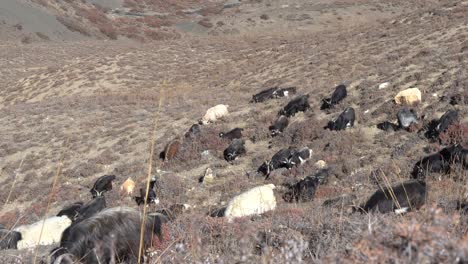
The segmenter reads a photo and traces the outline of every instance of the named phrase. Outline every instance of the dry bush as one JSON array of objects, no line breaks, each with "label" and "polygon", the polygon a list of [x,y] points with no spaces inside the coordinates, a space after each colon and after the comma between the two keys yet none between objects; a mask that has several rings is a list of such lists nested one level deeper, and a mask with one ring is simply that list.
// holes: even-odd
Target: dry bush
[{"label": "dry bush", "polygon": [[174,174],[162,174],[158,179],[156,184],[156,188],[158,196],[162,200],[166,202],[167,204],[184,203],[187,201],[187,197],[186,190],[188,189],[186,181],[181,177]]},{"label": "dry bush", "polygon": [[468,123],[461,123],[457,122],[457,123],[450,125],[446,131],[441,133],[439,137],[441,144],[446,145],[456,144],[460,144],[463,146],[468,147]]},{"label": "dry bush", "polygon": [[199,26],[200,25],[207,28],[211,28],[213,27],[213,23],[211,23],[210,19],[206,18],[203,19],[198,22]]},{"label": "dry bush", "polygon": [[114,27],[111,23],[112,22],[109,22],[105,24],[101,24],[97,26],[100,32],[108,37],[113,40],[116,40],[118,36],[117,30]]},{"label": "dry bush", "polygon": [[29,35],[26,35],[28,36],[25,36],[21,39],[21,43],[24,44],[31,44],[33,42],[33,38]]},{"label": "dry bush", "polygon": [[62,24],[70,30],[74,32],[77,32],[83,35],[87,36],[91,36],[91,35],[85,26],[84,26],[79,22],[76,20],[72,18],[68,17],[57,16],[56,19]]},{"label": "dry bush", "polygon": [[217,15],[221,14],[223,10],[223,6],[220,4],[216,4],[218,5],[213,5],[205,7],[199,12],[201,15],[206,17],[208,16]]},{"label": "dry bush", "polygon": [[36,32],[36,35],[41,39],[47,41],[51,40],[50,39],[48,36],[40,32]]},{"label": "dry bush", "polygon": [[96,157],[88,160],[88,163],[94,164],[105,165],[109,165],[113,163],[118,160],[119,160],[119,156],[112,152],[112,151],[108,149],[104,151]]},{"label": "dry bush", "polygon": [[286,128],[284,133],[284,137],[278,140],[284,141],[285,138],[288,145],[294,145],[298,147],[302,147],[306,144],[319,138],[319,136],[324,134],[323,128],[318,121],[314,120],[307,120],[305,121],[292,123]]},{"label": "dry bush", "polygon": [[[180,150],[173,160],[168,162],[164,163],[163,168],[168,168],[172,169],[176,171],[182,171],[195,166],[198,166],[202,157],[202,153],[205,151],[209,151],[209,155],[223,159],[223,155],[222,153],[229,144],[229,142],[219,137],[219,131],[213,127],[205,126],[202,129],[202,133],[197,137],[193,139],[185,139]],[[159,159],[159,152],[155,154],[155,159]]]},{"label": "dry bush", "polygon": [[64,174],[73,177],[81,177],[86,178],[94,175],[103,171],[102,166],[103,165],[96,164],[94,161],[90,160],[86,161],[88,162],[82,162],[78,164],[72,168],[68,170],[64,171]]},{"label": "dry bush", "polygon": [[[442,209],[433,207],[424,213],[415,214],[396,222],[386,220],[382,221],[372,229],[372,234],[368,235],[354,245],[349,255],[342,255],[354,262],[370,262],[387,263],[391,262],[406,263],[465,263],[468,259],[468,241],[466,231],[466,222],[463,224],[459,214],[448,215],[443,213]],[[459,233],[458,230],[462,225],[465,229],[465,233]]]},{"label": "dry bush", "polygon": [[170,26],[171,24],[168,20],[164,20],[155,16],[145,16],[142,22],[149,27],[154,28],[159,28],[163,26]]},{"label": "dry bush", "polygon": [[13,227],[17,222],[19,219],[20,215],[18,210],[10,210],[12,211],[8,211],[0,215],[0,222],[4,227],[9,228]]}]

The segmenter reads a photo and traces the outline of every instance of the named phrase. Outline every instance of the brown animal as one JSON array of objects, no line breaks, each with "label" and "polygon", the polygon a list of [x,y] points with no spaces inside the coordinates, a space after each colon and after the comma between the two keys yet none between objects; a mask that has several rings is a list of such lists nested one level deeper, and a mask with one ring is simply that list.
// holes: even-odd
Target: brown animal
[{"label": "brown animal", "polygon": [[182,142],[177,138],[168,143],[165,148],[163,152],[160,153],[160,157],[164,162],[171,160],[176,156],[180,149]]},{"label": "brown animal", "polygon": [[135,187],[135,182],[130,178],[129,178],[121,185],[120,190],[122,193],[130,196],[132,195]]}]

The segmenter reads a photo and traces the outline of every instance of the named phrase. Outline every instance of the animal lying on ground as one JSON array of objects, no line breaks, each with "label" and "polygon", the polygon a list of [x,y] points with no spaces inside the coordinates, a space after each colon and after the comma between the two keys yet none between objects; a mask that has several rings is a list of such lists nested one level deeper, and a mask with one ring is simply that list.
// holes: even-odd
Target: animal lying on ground
[{"label": "animal lying on ground", "polygon": [[461,145],[457,144],[445,148],[441,150],[437,153],[426,156],[416,163],[411,174],[414,179],[424,179],[428,173],[436,172],[439,173],[449,173],[451,168],[456,164],[461,164],[462,168],[467,169],[468,167],[468,149],[463,148]]},{"label": "animal lying on ground", "polygon": [[226,133],[222,132],[219,133],[219,137],[230,140],[237,139],[243,138],[242,137],[242,133],[243,129],[241,128],[235,128],[227,132]]},{"label": "animal lying on ground", "polygon": [[449,110],[441,116],[438,120],[434,120],[429,124],[427,132],[425,134],[427,138],[433,139],[437,139],[441,133],[446,132],[444,131],[448,129],[448,127],[459,120],[458,111],[459,110]]},{"label": "animal lying on ground", "polygon": [[241,139],[234,139],[226,149],[224,150],[223,155],[225,160],[229,162],[235,160],[240,156],[245,154],[246,152],[246,150],[244,144],[245,142]]},{"label": "animal lying on ground", "polygon": [[131,208],[123,207],[116,207],[107,209],[70,227],[69,232],[64,233],[60,241],[60,248],[52,250],[50,258],[52,263],[65,253],[70,258],[81,263],[114,263],[118,262],[133,263],[137,263],[139,254],[142,258],[145,249],[151,246],[156,239],[163,242],[163,224],[167,222],[167,218],[158,214],[151,214],[146,217],[143,239],[142,253],[140,250],[140,240],[142,217],[139,211]]},{"label": "animal lying on ground", "polygon": [[309,147],[305,147],[298,149],[292,147],[280,150],[272,156],[271,160],[265,162],[258,168],[257,172],[264,174],[268,179],[269,174],[274,170],[281,168],[285,168],[290,169],[295,166],[300,166],[306,161],[311,158],[313,152]]},{"label": "animal lying on ground", "polygon": [[71,225],[72,221],[66,216],[59,216],[61,217],[54,216],[37,222],[30,225],[26,225],[20,226],[14,229],[14,231],[21,233],[21,237],[22,239],[18,241],[17,246],[18,250],[19,249],[33,248],[39,245],[51,245],[60,241],[61,236],[63,231]]},{"label": "animal lying on ground", "polygon": [[268,184],[266,185],[258,186],[251,189],[231,199],[228,204],[224,212],[224,216],[228,218],[230,222],[234,217],[238,217],[247,216],[255,214],[261,214],[267,211],[274,210],[276,207],[276,201],[273,190],[276,187],[272,184]]},{"label": "animal lying on ground", "polygon": [[300,149],[294,151],[290,157],[288,159],[287,163],[287,167],[288,169],[293,167],[303,165],[306,161],[312,157],[313,152],[310,148],[306,147],[304,147]]},{"label": "animal lying on ground", "polygon": [[319,178],[308,176],[293,185],[289,186],[289,191],[283,195],[283,199],[287,202],[307,202],[312,201],[315,195],[316,190],[319,184]]},{"label": "animal lying on ground", "polygon": [[22,238],[22,236],[20,232],[9,230],[2,226],[0,226],[0,250],[11,249],[17,249],[17,245],[18,243]]},{"label": "animal lying on ground", "polygon": [[388,121],[384,121],[384,122],[377,124],[377,128],[381,130],[387,131],[391,130],[392,131],[396,131],[400,129],[399,126]]},{"label": "animal lying on ground", "polygon": [[292,87],[282,88],[274,87],[262,91],[254,95],[251,102],[260,103],[258,102],[263,102],[270,99],[282,97],[286,97],[290,95],[295,94],[297,91],[296,87]]},{"label": "animal lying on ground", "polygon": [[277,87],[273,87],[265,90],[263,90],[258,93],[254,95],[251,102],[260,103],[258,102],[263,102],[270,99],[274,98],[274,94],[277,89]]},{"label": "animal lying on ground", "polygon": [[377,124],[377,128],[386,131],[392,130],[395,131],[402,129],[409,130],[412,124],[417,124],[418,122],[418,117],[414,109],[403,108],[398,111],[397,115],[398,125],[392,123],[388,121],[387,121]]},{"label": "animal lying on ground", "polygon": [[323,99],[322,101],[321,110],[324,110],[332,108],[341,101],[347,96],[347,93],[346,86],[342,84],[339,84],[335,89],[330,98]]},{"label": "animal lying on ground", "polygon": [[284,116],[285,115],[280,115],[276,120],[273,125],[269,126],[269,130],[271,134],[272,137],[274,137],[284,132],[284,129],[288,126],[289,122],[288,117]]},{"label": "animal lying on ground", "polygon": [[365,212],[375,212],[386,213],[390,212],[401,213],[418,209],[425,204],[426,198],[426,184],[424,181],[410,180],[390,187],[385,187],[383,189],[378,189],[359,210]]},{"label": "animal lying on ground", "polygon": [[351,107],[347,107],[338,117],[336,120],[332,121],[331,120],[325,128],[325,129],[336,130],[343,130],[354,126],[355,116],[355,112],[353,108]]},{"label": "animal lying on ground", "polygon": [[95,181],[95,182],[91,190],[90,191],[92,195],[93,199],[94,198],[101,196],[106,192],[112,190],[112,181],[115,180],[116,176],[114,175],[105,175],[100,177]]},{"label": "animal lying on ground", "polygon": [[309,97],[308,93],[307,95],[302,95],[295,98],[290,101],[284,108],[279,111],[278,116],[283,115],[287,117],[289,117],[293,116],[297,113],[302,111],[302,112],[306,111],[310,109],[310,105],[308,101]]},{"label": "animal lying on ground", "polygon": [[292,155],[293,154],[295,149],[293,148],[289,148],[285,149],[280,150],[272,156],[271,160],[265,162],[258,168],[257,172],[261,173],[266,176],[267,176],[267,178],[271,171],[281,168],[287,168],[288,160]]},{"label": "animal lying on ground", "polygon": [[228,107],[230,106],[226,105],[220,104],[208,109],[203,117],[199,122],[199,124],[203,125],[207,125],[207,124],[216,122],[219,119],[229,114]]}]

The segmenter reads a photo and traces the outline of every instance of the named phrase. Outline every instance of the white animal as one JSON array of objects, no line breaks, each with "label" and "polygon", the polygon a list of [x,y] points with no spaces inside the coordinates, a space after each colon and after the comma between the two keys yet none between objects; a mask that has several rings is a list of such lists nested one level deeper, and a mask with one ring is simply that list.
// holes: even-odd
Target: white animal
[{"label": "white animal", "polygon": [[[54,244],[60,242],[61,236],[64,230],[72,224],[71,220],[66,216],[61,216],[59,217],[55,216],[37,222],[30,225],[26,225],[20,226],[14,229],[14,231],[20,232],[22,236],[22,240],[18,241],[18,245],[17,246],[19,250],[23,249],[36,247],[38,245],[49,245]],[[39,236],[41,236],[40,242],[39,240]],[[41,233],[41,228],[42,230],[42,236]]]},{"label": "white animal", "polygon": [[216,122],[218,119],[228,115],[229,113],[228,109],[229,105],[226,105],[220,104],[210,108],[206,111],[206,113],[201,120],[200,123],[205,125],[211,123]]},{"label": "white animal", "polygon": [[257,214],[261,214],[268,211],[276,209],[276,201],[273,190],[276,186],[273,184],[268,184],[253,188],[235,197],[229,202],[224,214],[224,216],[228,218],[231,222],[233,218]]}]

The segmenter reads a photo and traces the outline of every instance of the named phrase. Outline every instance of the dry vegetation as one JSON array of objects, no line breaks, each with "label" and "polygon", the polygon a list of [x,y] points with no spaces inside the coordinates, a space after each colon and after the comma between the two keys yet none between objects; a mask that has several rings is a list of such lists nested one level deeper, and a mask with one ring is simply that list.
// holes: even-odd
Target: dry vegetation
[{"label": "dry vegetation", "polygon": [[[468,199],[468,174],[460,167],[448,175],[432,174],[428,176],[429,193],[427,205],[419,211],[403,215],[349,214],[346,207],[323,207],[325,200],[347,193],[358,197],[355,203],[362,202],[386,179],[393,184],[409,178],[413,165],[422,157],[440,150],[444,144],[460,143],[468,148],[468,109],[466,100],[454,106],[445,97],[464,92],[468,84],[467,60],[468,52],[466,15],[468,3],[462,0],[400,2],[334,1],[314,6],[323,17],[310,19],[305,16],[288,17],[290,21],[320,21],[315,24],[321,30],[260,33],[254,30],[238,35],[194,36],[164,29],[188,14],[180,12],[204,1],[186,1],[172,5],[165,1],[126,0],[124,5],[133,11],[176,12],[178,17],[173,21],[155,16],[128,18],[111,16],[110,10],[78,1],[58,1],[54,7],[76,14],[68,17],[60,15],[56,18],[73,31],[105,38],[118,38],[122,36],[144,40],[165,40],[140,44],[91,40],[79,42],[33,42],[28,45],[12,45],[0,50],[0,119],[2,123],[0,147],[0,223],[8,227],[39,220],[44,212],[58,162],[63,153],[63,164],[58,187],[48,215],[53,215],[65,204],[89,198],[89,186],[102,174],[115,174],[117,187],[129,177],[142,181],[146,176],[149,159],[153,159],[153,170],[158,178],[158,192],[162,207],[177,203],[187,203],[196,206],[168,226],[169,237],[155,251],[149,263],[326,263],[330,262],[449,263],[464,263],[468,261],[468,216],[450,205],[454,199]],[[233,195],[266,182],[254,173],[259,165],[280,149],[290,146],[313,148],[313,159],[301,167],[273,175],[268,181],[279,186],[318,172],[313,163],[319,160],[326,161],[330,169],[326,182],[317,189],[316,199],[309,203],[289,204],[282,201],[282,187],[277,189],[278,209],[260,216],[238,219],[233,223],[207,216],[209,212],[222,207]],[[375,125],[386,120],[395,121],[398,108],[392,101],[397,91],[417,86],[423,93],[422,103],[415,107],[425,126],[450,108],[458,109],[461,120],[440,137],[440,142],[430,142],[421,132],[382,132]],[[278,111],[289,99],[281,98],[258,104],[248,103],[254,93],[274,85],[297,86],[300,93],[309,93],[312,110],[295,116],[282,136],[270,138],[267,128],[274,120]],[[184,141],[180,153],[171,161],[163,163],[157,157],[169,140],[183,135],[203,114],[206,109],[219,103],[230,104],[231,115],[216,124],[204,127],[199,138]],[[247,155],[231,163],[223,161],[222,152],[230,143],[216,135],[236,127],[244,127]],[[347,106],[353,106],[358,114],[355,127],[345,131],[323,130],[324,126]],[[216,2],[201,9],[201,26],[215,30],[228,26],[218,18],[226,16]],[[349,96],[329,113],[319,110],[322,98],[328,96],[338,83],[347,83]],[[0,251],[0,262],[9,263],[16,259],[22,263],[30,262],[31,252]],[[132,199],[122,196],[115,190],[108,194],[108,206],[135,205]],[[265,23],[282,23],[277,13],[258,9],[256,19]],[[275,1],[244,1],[246,6],[253,9],[261,4],[273,10],[281,10]],[[209,166],[216,175],[213,183],[200,184],[198,180]],[[157,124],[155,155],[150,158],[150,140],[155,117]],[[344,15],[344,19],[336,21],[331,9],[341,16],[341,10],[360,10],[360,15]],[[370,5],[383,15],[381,19],[369,18],[368,13]],[[376,87],[383,82],[390,82],[390,87],[380,90]],[[161,98],[163,107],[158,114],[157,105]],[[42,5],[50,6],[52,2],[41,0]],[[50,248],[40,248],[44,256]]]}]

